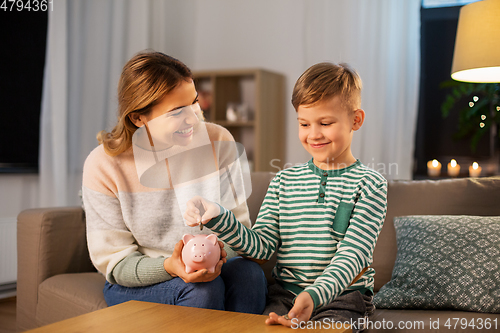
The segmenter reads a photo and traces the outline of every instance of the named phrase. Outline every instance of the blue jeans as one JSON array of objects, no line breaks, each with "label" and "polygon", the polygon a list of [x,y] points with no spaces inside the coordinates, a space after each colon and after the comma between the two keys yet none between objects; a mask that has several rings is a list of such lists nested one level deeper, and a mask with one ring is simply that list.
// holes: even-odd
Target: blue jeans
[{"label": "blue jeans", "polygon": [[263,312],[266,304],[267,290],[267,281],[262,270],[258,264],[238,256],[230,259],[222,267],[221,274],[211,282],[195,283],[185,283],[181,278],[177,277],[165,282],[143,287],[126,287],[116,284],[110,284],[107,280],[103,291],[106,302],[110,306],[132,300],[211,309],[258,314]]}]

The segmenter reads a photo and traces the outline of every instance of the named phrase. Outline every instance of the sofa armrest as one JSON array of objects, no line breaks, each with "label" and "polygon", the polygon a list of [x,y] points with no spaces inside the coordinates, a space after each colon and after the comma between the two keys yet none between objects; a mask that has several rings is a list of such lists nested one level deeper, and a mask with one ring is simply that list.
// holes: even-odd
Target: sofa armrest
[{"label": "sofa armrest", "polygon": [[18,271],[17,278],[17,323],[24,328],[36,327],[35,316],[38,294],[38,287],[43,281],[52,276],[65,273],[91,272],[95,270],[90,260],[86,240],[86,229],[84,212],[81,207],[65,207],[63,208],[45,208],[25,210],[18,215],[17,230]]}]

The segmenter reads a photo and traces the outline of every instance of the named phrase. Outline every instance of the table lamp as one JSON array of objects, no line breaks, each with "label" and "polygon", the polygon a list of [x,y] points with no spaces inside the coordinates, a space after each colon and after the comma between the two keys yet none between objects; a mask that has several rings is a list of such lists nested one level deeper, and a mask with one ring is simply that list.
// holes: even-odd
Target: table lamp
[{"label": "table lamp", "polygon": [[451,76],[454,80],[466,82],[487,83],[493,83],[500,82],[500,0],[483,0],[466,5],[461,8],[459,18],[456,37]]},{"label": "table lamp", "polygon": [[[455,44],[452,67],[452,79],[459,81],[477,83],[500,83],[500,44],[499,40],[500,34],[500,0],[483,0],[463,6],[460,11]],[[497,130],[496,126],[490,126],[490,156],[495,159]],[[493,103],[490,103],[490,115],[494,118],[495,112]]]}]

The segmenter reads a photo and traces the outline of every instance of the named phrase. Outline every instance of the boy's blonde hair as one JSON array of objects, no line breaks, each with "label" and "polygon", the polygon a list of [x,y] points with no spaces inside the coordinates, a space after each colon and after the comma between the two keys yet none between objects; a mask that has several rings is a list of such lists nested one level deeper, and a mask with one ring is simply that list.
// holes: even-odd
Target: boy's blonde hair
[{"label": "boy's blonde hair", "polygon": [[340,96],[343,104],[350,111],[359,109],[361,105],[361,96],[362,82],[360,77],[357,72],[345,63],[336,64],[328,62],[322,62],[314,65],[307,69],[298,79],[294,87],[292,95],[292,104],[297,112],[299,105],[311,105],[325,101],[336,96]]}]

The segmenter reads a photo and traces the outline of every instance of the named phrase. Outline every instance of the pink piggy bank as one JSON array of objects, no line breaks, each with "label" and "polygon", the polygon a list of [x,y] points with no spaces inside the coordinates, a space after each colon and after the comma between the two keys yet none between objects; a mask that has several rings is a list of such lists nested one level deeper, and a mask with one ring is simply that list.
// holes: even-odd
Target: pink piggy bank
[{"label": "pink piggy bank", "polygon": [[193,235],[185,234],[183,237],[184,246],[182,252],[182,259],[185,265],[186,273],[190,273],[202,269],[206,269],[211,273],[215,272],[215,268],[220,259],[221,251],[216,235]]}]

